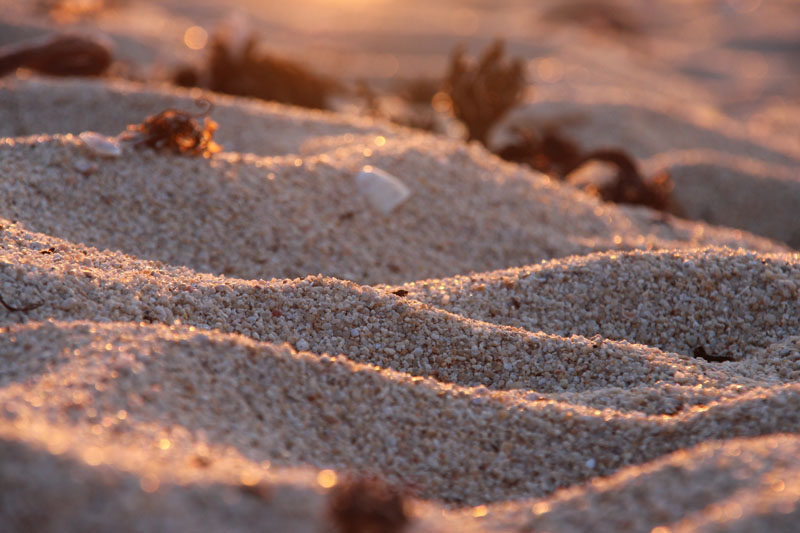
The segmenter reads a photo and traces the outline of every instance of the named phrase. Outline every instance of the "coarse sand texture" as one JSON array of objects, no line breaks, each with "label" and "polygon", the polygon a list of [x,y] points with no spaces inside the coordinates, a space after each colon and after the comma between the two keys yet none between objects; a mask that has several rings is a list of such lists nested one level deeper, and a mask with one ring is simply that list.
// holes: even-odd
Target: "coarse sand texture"
[{"label": "coarse sand texture", "polygon": [[[660,531],[789,531],[797,523],[800,492],[800,256],[785,245],[747,232],[679,219],[642,208],[611,205],[524,167],[502,162],[483,148],[364,119],[214,96],[224,152],[206,160],[126,147],[119,157],[100,157],[77,136],[86,129],[111,135],[169,106],[192,108],[194,93],[107,82],[30,80],[0,88],[0,101],[38,97],[63,103],[59,116],[47,117],[30,102],[8,121],[0,146],[0,522],[11,531],[331,531],[329,492],[351,474],[374,476],[405,494],[408,531]],[[369,165],[403,194],[403,201],[377,206],[355,178]]]}]

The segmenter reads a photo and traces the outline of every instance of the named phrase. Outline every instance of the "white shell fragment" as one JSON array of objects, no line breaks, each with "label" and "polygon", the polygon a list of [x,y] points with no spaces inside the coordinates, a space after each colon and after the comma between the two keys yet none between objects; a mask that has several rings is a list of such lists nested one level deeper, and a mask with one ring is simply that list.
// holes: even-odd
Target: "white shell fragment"
[{"label": "white shell fragment", "polygon": [[73,163],[73,167],[76,171],[85,176],[90,175],[94,173],[99,169],[97,164],[86,159],[81,157],[74,160]]},{"label": "white shell fragment", "polygon": [[115,158],[121,156],[122,152],[122,148],[119,142],[116,138],[106,136],[96,132],[86,131],[78,135],[84,146],[94,155],[104,157]]},{"label": "white shell fragment", "polygon": [[366,196],[372,206],[383,214],[387,214],[408,199],[410,195],[410,191],[408,187],[396,177],[383,170],[368,165],[363,167],[356,177],[356,183],[360,192]]}]

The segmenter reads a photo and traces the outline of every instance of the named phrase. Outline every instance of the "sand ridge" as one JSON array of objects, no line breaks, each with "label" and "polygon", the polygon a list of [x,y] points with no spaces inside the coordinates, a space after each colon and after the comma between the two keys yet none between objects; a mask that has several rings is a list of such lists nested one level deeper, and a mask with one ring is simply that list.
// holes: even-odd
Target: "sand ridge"
[{"label": "sand ridge", "polygon": [[626,340],[688,355],[701,348],[709,355],[735,360],[777,342],[794,329],[799,309],[800,273],[797,269],[798,254],[759,254],[743,250],[699,249],[686,251],[603,253],[560,259],[532,266],[437,280],[426,280],[395,287],[381,287],[388,291],[407,290],[408,296],[465,317],[534,331],[541,330],[565,336],[573,334]]},{"label": "sand ridge", "polygon": [[[245,335],[254,339],[273,342],[289,342],[300,349],[323,353],[345,354],[352,359],[464,385],[484,385],[494,388],[532,388],[546,392],[582,391],[605,387],[665,382],[701,385],[706,372],[747,366],[748,361],[725,365],[706,363],[686,352],[682,355],[611,340],[590,331],[575,337],[575,331],[554,331],[547,323],[536,324],[542,309],[555,304],[515,306],[514,302],[526,301],[527,289],[523,282],[508,294],[509,278],[504,276],[505,303],[516,322],[504,328],[502,318],[482,316],[461,307],[455,297],[451,313],[417,301],[415,292],[401,298],[387,289],[375,289],[331,278],[310,277],[291,280],[247,281],[206,275],[199,278],[187,269],[164,267],[120,254],[77,247],[8,225],[3,235],[7,261],[1,275],[18,305],[40,301],[43,305],[27,313],[28,319],[59,318],[171,323],[177,321],[189,325]],[[773,297],[772,314],[781,318],[762,340],[752,337],[751,329],[729,329],[727,352],[744,353],[797,329],[796,294],[789,288]],[[696,291],[699,310],[684,320],[683,328],[705,315],[707,321],[717,320],[720,311],[709,298]],[[727,268],[744,272],[726,250],[708,250],[708,259],[734,265]],[[645,254],[668,262],[666,269],[672,269],[675,253]],[[795,275],[777,268],[766,273],[782,273],[791,289]],[[492,302],[492,292],[485,287],[475,293]],[[619,268],[619,283],[627,283],[625,269]],[[682,324],[673,313],[671,326],[680,328]],[[654,319],[664,311],[657,308],[649,312]],[[751,263],[764,267],[751,251]],[[591,326],[595,319],[575,316]],[[444,287],[451,281],[435,281],[435,287]],[[602,276],[609,282],[612,276],[606,271]],[[579,293],[567,285],[567,294]],[[565,285],[559,280],[554,280],[553,287]],[[610,260],[608,253],[597,258]]]},{"label": "sand ridge", "polygon": [[[86,158],[74,137],[32,137],[0,144],[0,157],[9,178],[0,194],[0,206],[7,217],[24,222],[36,231],[103,248],[120,249],[137,256],[250,279],[300,276],[320,273],[363,283],[392,283],[536,263],[540,260],[607,249],[644,249],[722,245],[766,251],[785,250],[778,244],[746,233],[662,217],[645,209],[607,205],[575,189],[558,186],[543,175],[501,162],[481,149],[417,133],[401,140],[388,141],[378,134],[369,145],[349,144],[318,155],[263,158],[229,155],[212,161],[134,152],[112,161],[97,161],[97,169],[86,177],[75,169],[76,161]],[[365,163],[395,174],[413,190],[411,198],[386,217],[375,212],[356,188],[353,177]],[[44,208],[51,214],[47,217],[39,216]]]},{"label": "sand ridge", "polygon": [[[237,337],[173,326],[48,322],[10,327],[3,352],[11,374],[3,376],[3,405],[13,434],[31,424],[69,424],[77,434],[91,435],[97,423],[114,430],[98,439],[71,439],[63,451],[98,454],[114,464],[114,442],[152,441],[157,449],[153,423],[169,424],[166,435],[178,431],[184,440],[233,446],[247,458],[279,464],[305,464],[342,469],[375,469],[393,482],[416,487],[420,495],[474,505],[523,496],[547,495],[557,488],[710,439],[767,433],[799,424],[795,405],[800,398],[796,384],[758,390],[670,417],[627,415],[551,401],[517,399],[511,403],[502,392],[487,393],[354,363],[345,358],[299,354],[286,347],[272,347]],[[61,348],[42,353],[36,361],[27,360],[25,355],[33,341]],[[99,442],[100,451],[88,452],[93,441]]]}]

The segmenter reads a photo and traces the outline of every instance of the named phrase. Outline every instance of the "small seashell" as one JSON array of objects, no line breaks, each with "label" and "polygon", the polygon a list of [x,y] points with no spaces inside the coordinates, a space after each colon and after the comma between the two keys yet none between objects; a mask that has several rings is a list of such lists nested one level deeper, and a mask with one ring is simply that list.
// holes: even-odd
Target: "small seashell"
[{"label": "small seashell", "polygon": [[356,177],[356,183],[361,193],[365,195],[372,206],[382,213],[386,215],[409,198],[410,192],[409,188],[396,177],[380,169],[368,165],[363,167]]},{"label": "small seashell", "polygon": [[97,164],[86,159],[81,157],[74,160],[73,163],[73,168],[79,173],[85,176],[91,175],[99,169]]},{"label": "small seashell", "polygon": [[78,135],[84,146],[93,154],[99,156],[113,158],[121,156],[122,150],[120,143],[116,138],[106,136],[96,132],[87,131],[83,132]]}]

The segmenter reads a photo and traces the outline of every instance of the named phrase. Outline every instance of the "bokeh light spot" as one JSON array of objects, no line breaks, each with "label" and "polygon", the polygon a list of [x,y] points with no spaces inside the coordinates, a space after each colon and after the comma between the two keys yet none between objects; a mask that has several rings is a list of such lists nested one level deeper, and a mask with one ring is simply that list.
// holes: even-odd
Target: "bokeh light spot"
[{"label": "bokeh light spot", "polygon": [[337,481],[337,475],[335,471],[326,469],[319,472],[317,476],[317,483],[323,488],[327,489],[331,488],[336,485]]},{"label": "bokeh light spot", "polygon": [[199,50],[204,49],[208,41],[208,34],[206,30],[199,26],[191,26],[184,32],[184,42],[187,47],[193,50]]}]

